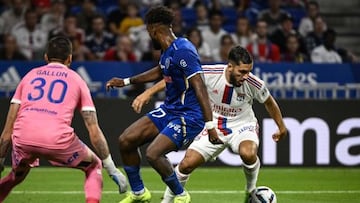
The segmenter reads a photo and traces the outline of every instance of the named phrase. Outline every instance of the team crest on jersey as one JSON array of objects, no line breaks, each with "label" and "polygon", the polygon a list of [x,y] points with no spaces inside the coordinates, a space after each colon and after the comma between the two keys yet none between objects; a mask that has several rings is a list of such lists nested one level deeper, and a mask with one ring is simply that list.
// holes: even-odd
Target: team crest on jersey
[{"label": "team crest on jersey", "polygon": [[185,60],[183,59],[180,60],[180,65],[183,67],[187,67],[187,64]]},{"label": "team crest on jersey", "polygon": [[165,64],[165,68],[168,69],[170,65],[171,59],[169,56],[167,59],[166,57]]},{"label": "team crest on jersey", "polygon": [[235,99],[238,101],[244,101],[245,99],[245,94],[238,94],[237,98]]}]

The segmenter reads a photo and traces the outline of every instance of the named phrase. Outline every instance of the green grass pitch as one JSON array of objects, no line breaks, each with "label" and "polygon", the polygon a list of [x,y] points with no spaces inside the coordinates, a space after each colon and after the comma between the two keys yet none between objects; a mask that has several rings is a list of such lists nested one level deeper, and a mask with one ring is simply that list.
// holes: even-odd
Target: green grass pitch
[{"label": "green grass pitch", "polygon": [[[321,203],[360,202],[360,168],[285,168],[265,167],[260,170],[258,182],[258,186],[263,185],[269,186],[275,191],[279,203]],[[23,183],[16,187],[3,203],[71,203],[84,202],[83,183],[84,177],[82,171],[59,168],[40,167],[32,170],[27,178]],[[243,202],[245,181],[242,169],[238,167],[231,168],[227,167],[221,167],[217,168],[209,167],[203,167],[196,170],[192,175],[188,183],[187,188],[191,195],[193,203],[221,203]],[[151,168],[142,168],[142,176],[146,186],[153,194],[152,202],[156,203],[160,201],[161,195],[165,187],[157,173]],[[115,184],[106,175],[104,170],[104,186],[102,202],[107,203],[115,203],[122,199],[125,195],[118,195]],[[3,177],[9,172],[9,166],[2,174]]]}]

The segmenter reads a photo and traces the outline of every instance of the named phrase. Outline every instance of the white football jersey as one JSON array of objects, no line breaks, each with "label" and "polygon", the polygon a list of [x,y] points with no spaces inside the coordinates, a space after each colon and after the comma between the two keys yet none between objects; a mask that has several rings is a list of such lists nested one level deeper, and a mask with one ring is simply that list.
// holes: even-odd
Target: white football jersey
[{"label": "white football jersey", "polygon": [[214,121],[217,122],[217,128],[225,134],[230,133],[232,128],[251,122],[258,122],[252,108],[253,101],[254,99],[263,104],[270,95],[270,94],[263,81],[256,76],[250,73],[248,79],[246,79],[240,87],[235,87],[226,80],[225,73],[228,64],[219,64],[215,65],[204,65],[202,66],[204,73],[205,80],[212,108]]}]

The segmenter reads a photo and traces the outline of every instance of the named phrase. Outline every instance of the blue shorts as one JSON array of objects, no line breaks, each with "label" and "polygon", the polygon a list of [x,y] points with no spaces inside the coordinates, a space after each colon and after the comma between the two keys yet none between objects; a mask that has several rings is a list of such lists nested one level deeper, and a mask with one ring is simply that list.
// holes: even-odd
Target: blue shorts
[{"label": "blue shorts", "polygon": [[147,113],[147,115],[152,121],[158,129],[160,133],[170,138],[174,142],[178,149],[179,149],[184,145],[190,142],[203,130],[204,126],[204,122],[202,117],[197,119],[193,117],[184,115],[176,115],[168,111],[161,106]]}]

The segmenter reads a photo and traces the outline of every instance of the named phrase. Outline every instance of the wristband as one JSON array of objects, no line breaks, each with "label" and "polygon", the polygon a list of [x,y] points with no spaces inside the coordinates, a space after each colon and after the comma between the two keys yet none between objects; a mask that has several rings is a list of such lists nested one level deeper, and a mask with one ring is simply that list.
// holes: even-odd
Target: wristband
[{"label": "wristband", "polygon": [[215,126],[213,122],[214,121],[207,121],[206,123],[205,121],[205,126],[207,130],[209,130],[215,128]]},{"label": "wristband", "polygon": [[124,85],[127,86],[131,84],[130,79],[131,78],[125,78],[124,80],[123,78]]}]

